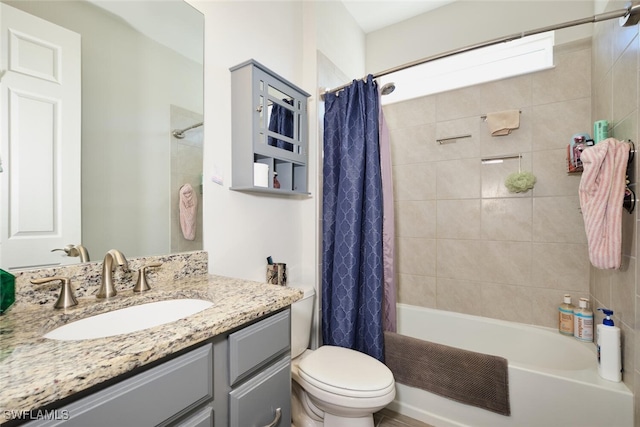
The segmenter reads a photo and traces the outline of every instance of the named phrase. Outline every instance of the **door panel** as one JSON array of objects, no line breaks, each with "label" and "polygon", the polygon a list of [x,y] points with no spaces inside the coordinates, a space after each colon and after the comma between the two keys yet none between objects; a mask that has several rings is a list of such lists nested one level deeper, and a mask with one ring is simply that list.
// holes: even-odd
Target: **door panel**
[{"label": "door panel", "polygon": [[80,173],[81,85],[80,35],[1,3],[0,14],[1,69],[5,71],[0,82],[2,127],[0,135],[0,155],[3,161],[3,171],[0,175],[0,264],[4,269],[77,262],[77,258],[68,258],[61,252],[50,252],[69,244],[82,244],[81,235]]}]

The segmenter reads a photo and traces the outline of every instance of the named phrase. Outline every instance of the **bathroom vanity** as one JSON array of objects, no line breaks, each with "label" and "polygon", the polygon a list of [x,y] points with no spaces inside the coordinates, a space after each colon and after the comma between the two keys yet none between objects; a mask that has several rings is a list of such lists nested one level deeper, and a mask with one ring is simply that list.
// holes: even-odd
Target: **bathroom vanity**
[{"label": "bathroom vanity", "polygon": [[[147,294],[135,296],[123,290],[112,300],[97,303],[92,297],[80,298],[80,305],[72,310],[54,311],[52,307],[14,307],[0,319],[3,335],[0,345],[0,424],[4,426],[112,426],[116,425],[155,426],[237,426],[258,425],[289,426],[290,415],[290,305],[302,296],[301,291],[285,287],[207,275],[203,275],[155,285]],[[213,306],[181,320],[124,335],[77,341],[59,341],[42,338],[43,333],[62,324],[100,312],[168,298],[198,298],[213,301]]]}]

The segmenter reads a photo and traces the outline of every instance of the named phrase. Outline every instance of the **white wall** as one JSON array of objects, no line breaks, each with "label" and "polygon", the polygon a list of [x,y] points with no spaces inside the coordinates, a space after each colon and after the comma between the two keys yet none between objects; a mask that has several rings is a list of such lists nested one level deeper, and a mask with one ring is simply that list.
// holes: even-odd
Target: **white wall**
[{"label": "white wall", "polygon": [[[440,53],[521,32],[592,16],[594,12],[594,4],[592,0],[552,1],[524,1],[458,1],[410,19],[376,31],[369,33],[366,40],[366,64],[367,72],[375,73]],[[557,44],[580,39],[591,36],[592,25],[588,24],[563,31],[556,39]]]},{"label": "white wall", "polygon": [[[313,229],[315,218],[301,215],[302,208],[308,201],[292,198],[236,192],[231,190],[231,114],[230,67],[253,58],[310,93],[316,92],[303,77],[302,2],[295,2],[223,1],[219,2],[191,1],[205,16],[205,121],[204,166],[204,249],[209,252],[209,271],[214,274],[265,281],[266,256],[272,256],[274,261],[287,263],[290,284],[306,280],[314,274],[314,254],[303,252],[303,230]],[[223,185],[214,184],[210,179],[213,173],[220,173],[224,179]],[[312,166],[309,175],[316,174]]]}]

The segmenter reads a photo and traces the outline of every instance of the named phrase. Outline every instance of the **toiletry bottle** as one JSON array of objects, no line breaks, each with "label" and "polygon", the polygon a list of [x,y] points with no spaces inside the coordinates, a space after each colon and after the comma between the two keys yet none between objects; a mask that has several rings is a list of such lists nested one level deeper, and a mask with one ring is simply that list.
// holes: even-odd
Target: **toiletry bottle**
[{"label": "toiletry bottle", "polygon": [[597,324],[597,344],[598,366],[598,372],[601,377],[607,380],[618,382],[622,380],[621,365],[621,332],[619,327],[615,326],[612,319],[613,311],[602,308],[597,308],[604,313],[606,317],[601,324]]},{"label": "toiletry bottle", "polygon": [[558,328],[560,333],[566,335],[574,336],[574,312],[575,306],[571,304],[571,298],[569,294],[565,294],[563,302],[559,307],[559,319]]},{"label": "toiletry bottle", "polygon": [[7,311],[10,306],[15,302],[15,277],[10,273],[0,269],[0,315]]},{"label": "toiletry bottle", "polygon": [[574,312],[574,337],[582,341],[589,342],[593,342],[593,312],[588,307],[588,300],[585,298],[580,298],[579,307]]}]

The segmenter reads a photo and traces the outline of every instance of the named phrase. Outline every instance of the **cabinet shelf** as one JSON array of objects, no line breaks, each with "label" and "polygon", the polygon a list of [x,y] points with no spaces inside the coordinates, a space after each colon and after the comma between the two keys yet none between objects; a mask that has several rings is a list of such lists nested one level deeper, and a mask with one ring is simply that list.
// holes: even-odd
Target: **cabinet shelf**
[{"label": "cabinet shelf", "polygon": [[278,195],[295,196],[303,197],[312,195],[308,192],[302,192],[285,189],[270,188],[266,187],[252,186],[248,186],[246,187],[230,187],[230,190],[241,192],[248,192],[268,194]]}]

